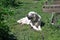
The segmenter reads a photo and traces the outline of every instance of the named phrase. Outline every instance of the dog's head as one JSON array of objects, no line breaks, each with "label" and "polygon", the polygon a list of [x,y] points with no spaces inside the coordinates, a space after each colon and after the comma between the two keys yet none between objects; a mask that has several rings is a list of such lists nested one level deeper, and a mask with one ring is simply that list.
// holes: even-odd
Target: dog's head
[{"label": "dog's head", "polygon": [[37,21],[39,17],[38,16],[36,12],[29,12],[27,16],[29,20],[33,21]]},{"label": "dog's head", "polygon": [[37,13],[32,11],[33,12],[29,12],[27,16],[29,20],[30,19],[33,19]]}]

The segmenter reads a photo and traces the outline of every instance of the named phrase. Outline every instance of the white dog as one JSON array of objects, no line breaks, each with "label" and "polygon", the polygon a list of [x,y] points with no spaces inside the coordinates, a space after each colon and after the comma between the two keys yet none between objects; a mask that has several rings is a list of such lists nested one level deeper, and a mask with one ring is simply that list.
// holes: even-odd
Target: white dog
[{"label": "white dog", "polygon": [[42,17],[35,12],[29,12],[27,16],[17,21],[18,23],[22,24],[26,24],[31,26],[31,27],[37,31],[41,31],[41,25],[40,24],[41,18]]}]

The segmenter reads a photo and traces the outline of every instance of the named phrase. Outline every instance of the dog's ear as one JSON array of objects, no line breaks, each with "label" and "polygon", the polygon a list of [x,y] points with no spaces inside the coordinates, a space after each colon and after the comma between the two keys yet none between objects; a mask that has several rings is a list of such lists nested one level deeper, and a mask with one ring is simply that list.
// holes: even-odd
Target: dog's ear
[{"label": "dog's ear", "polygon": [[42,20],[41,23],[41,27],[45,25],[45,24]]},{"label": "dog's ear", "polygon": [[27,18],[30,19],[30,18],[27,14]]}]

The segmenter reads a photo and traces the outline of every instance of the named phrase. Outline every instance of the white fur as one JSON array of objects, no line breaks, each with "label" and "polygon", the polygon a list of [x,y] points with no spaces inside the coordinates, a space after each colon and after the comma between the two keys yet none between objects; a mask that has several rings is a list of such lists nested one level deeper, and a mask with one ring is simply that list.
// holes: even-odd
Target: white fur
[{"label": "white fur", "polygon": [[17,23],[25,24],[29,24],[30,22],[30,20],[26,17],[23,18],[17,21]]}]

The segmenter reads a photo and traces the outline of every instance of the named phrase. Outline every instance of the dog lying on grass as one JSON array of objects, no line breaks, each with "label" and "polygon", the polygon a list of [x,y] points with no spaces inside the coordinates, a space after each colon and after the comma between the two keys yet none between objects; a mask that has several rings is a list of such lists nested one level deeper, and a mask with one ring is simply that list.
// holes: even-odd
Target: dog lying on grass
[{"label": "dog lying on grass", "polygon": [[[19,23],[23,25],[24,24],[30,25],[33,29],[37,31],[41,31],[41,29],[42,31],[41,26],[43,26],[44,24],[45,23],[41,22],[41,17],[40,15],[35,12],[29,12],[26,17],[23,18],[17,21],[17,23]],[[41,24],[41,23],[43,23],[43,25]]]}]

